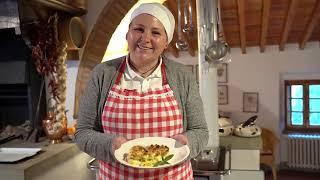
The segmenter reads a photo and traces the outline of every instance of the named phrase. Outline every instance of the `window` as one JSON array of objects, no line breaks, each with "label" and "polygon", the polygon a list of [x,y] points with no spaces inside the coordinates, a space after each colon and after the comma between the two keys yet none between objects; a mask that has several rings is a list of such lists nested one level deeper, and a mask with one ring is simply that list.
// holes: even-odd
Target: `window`
[{"label": "window", "polygon": [[285,80],[286,114],[286,130],[292,131],[309,132],[320,131],[320,80]]}]

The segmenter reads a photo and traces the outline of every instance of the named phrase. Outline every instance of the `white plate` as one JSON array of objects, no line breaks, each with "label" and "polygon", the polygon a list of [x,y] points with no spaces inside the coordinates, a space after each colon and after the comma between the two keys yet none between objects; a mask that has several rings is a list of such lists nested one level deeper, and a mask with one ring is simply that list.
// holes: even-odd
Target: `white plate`
[{"label": "white plate", "polygon": [[[180,144],[179,142],[174,139],[170,138],[162,137],[146,137],[144,138],[139,138],[132,140],[129,141],[121,145],[121,147],[115,151],[115,158],[121,163],[127,166],[144,169],[152,169],[163,168],[173,166],[182,162],[187,158],[190,152],[189,146]],[[129,153],[129,150],[134,146],[136,145],[147,146],[152,144],[165,145],[169,147],[169,151],[168,155],[173,154],[174,156],[169,160],[169,164],[162,165],[155,167],[143,167],[135,165],[132,165],[127,162],[123,159],[125,153]]]},{"label": "white plate", "polygon": [[40,151],[41,151],[41,148],[0,148],[0,162],[15,162],[23,159],[29,157],[33,156],[36,154]]}]

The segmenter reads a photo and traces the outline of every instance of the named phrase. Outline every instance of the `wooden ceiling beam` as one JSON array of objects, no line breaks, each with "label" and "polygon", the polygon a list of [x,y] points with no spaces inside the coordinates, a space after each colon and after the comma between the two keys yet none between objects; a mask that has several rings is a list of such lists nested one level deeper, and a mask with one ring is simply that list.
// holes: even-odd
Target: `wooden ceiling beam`
[{"label": "wooden ceiling beam", "polygon": [[270,0],[263,0],[263,5],[262,22],[261,32],[260,43],[260,52],[264,52],[265,50],[266,39],[267,35],[268,25],[270,10],[271,3]]},{"label": "wooden ceiling beam", "polygon": [[281,36],[279,47],[280,51],[283,51],[288,38],[289,33],[291,29],[291,27],[294,17],[296,10],[295,5],[296,7],[297,0],[291,0],[289,6],[285,22]]},{"label": "wooden ceiling beam", "polygon": [[300,49],[304,49],[307,41],[308,41],[314,29],[314,28],[318,22],[318,21],[320,17],[320,0],[317,0],[316,5],[314,6],[312,14],[307,25],[307,26],[304,31],[302,40],[300,41],[299,46]]},{"label": "wooden ceiling beam", "polygon": [[238,10],[238,14],[240,30],[240,42],[242,53],[245,54],[246,52],[246,41],[245,24],[245,13],[244,2],[246,1],[242,0],[237,0]]}]

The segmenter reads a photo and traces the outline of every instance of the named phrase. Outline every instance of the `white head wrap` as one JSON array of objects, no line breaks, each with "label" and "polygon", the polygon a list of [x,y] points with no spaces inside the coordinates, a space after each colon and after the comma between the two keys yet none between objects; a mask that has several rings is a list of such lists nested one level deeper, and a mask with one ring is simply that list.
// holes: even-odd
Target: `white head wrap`
[{"label": "white head wrap", "polygon": [[166,8],[166,7],[159,3],[146,3],[142,4],[134,10],[132,14],[130,20],[130,24],[134,18],[141,14],[148,14],[153,16],[159,20],[163,25],[167,34],[168,40],[168,44],[170,43],[173,37],[174,30],[175,26],[175,21],[174,17],[170,11],[170,10]]}]

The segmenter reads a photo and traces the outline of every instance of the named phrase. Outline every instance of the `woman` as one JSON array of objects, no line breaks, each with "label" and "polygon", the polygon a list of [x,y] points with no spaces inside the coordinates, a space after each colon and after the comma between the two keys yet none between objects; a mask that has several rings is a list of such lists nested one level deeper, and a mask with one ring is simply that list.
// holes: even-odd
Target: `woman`
[{"label": "woman", "polygon": [[193,179],[191,164],[189,160],[172,167],[153,170],[145,170],[127,167],[117,162],[114,157],[114,151],[127,141],[136,138],[154,136],[171,137],[182,143],[188,145],[190,149],[190,157],[196,156],[207,143],[208,133],[201,100],[195,79],[188,71],[185,66],[164,58],[161,55],[172,39],[175,25],[174,18],[170,11],[164,6],[158,3],[141,4],[132,14],[129,29],[126,35],[130,54],[125,58],[121,58],[102,63],[95,67],[81,101],[75,140],[81,150],[100,160],[99,179],[126,179],[130,178],[155,179]]}]

